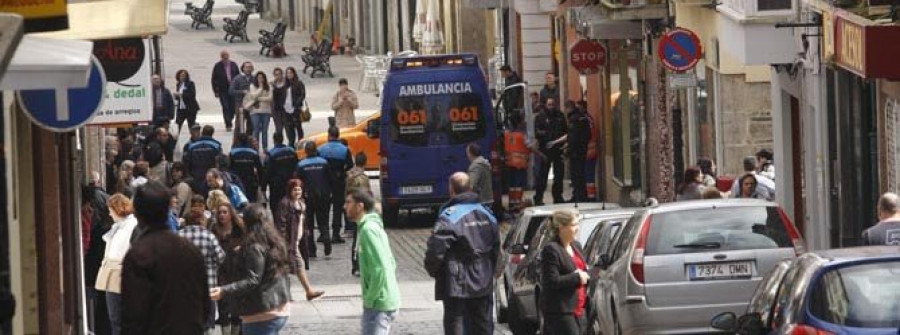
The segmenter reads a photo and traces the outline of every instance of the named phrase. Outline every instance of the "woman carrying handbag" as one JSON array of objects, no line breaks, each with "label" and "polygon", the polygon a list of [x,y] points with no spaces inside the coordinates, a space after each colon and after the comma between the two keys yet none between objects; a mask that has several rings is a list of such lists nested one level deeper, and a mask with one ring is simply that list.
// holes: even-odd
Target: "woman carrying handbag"
[{"label": "woman carrying handbag", "polygon": [[131,200],[120,192],[110,197],[107,202],[110,214],[114,223],[108,232],[102,237],[106,244],[103,261],[96,278],[95,289],[106,292],[107,307],[112,335],[119,335],[121,331],[122,311],[121,287],[122,261],[129,248],[132,234],[138,223],[133,213],[134,209]]}]

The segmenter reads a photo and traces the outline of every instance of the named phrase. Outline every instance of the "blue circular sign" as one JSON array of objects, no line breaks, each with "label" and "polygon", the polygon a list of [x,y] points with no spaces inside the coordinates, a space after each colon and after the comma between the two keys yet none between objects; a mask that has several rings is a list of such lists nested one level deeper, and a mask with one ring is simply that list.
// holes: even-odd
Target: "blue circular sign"
[{"label": "blue circular sign", "polygon": [[69,131],[80,127],[88,123],[102,106],[105,98],[107,84],[103,68],[95,56],[91,56],[91,67],[87,85],[83,88],[69,89],[24,90],[17,92],[18,101],[22,109],[33,122],[44,128],[55,131]]},{"label": "blue circular sign", "polygon": [[703,55],[700,41],[696,34],[689,30],[681,28],[676,28],[663,35],[659,41],[658,50],[659,57],[665,66],[672,71],[684,71],[692,69],[697,63]]}]

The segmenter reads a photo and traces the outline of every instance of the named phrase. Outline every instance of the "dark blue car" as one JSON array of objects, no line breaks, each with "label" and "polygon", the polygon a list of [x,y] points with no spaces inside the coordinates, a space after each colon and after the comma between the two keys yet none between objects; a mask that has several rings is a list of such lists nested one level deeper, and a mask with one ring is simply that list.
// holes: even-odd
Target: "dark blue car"
[{"label": "dark blue car", "polygon": [[738,318],[732,313],[724,313],[714,317],[711,324],[715,328],[733,332],[737,334],[797,334],[822,335],[831,334],[894,335],[900,333],[900,246],[883,246],[840,249],[812,252],[802,255],[792,262],[785,262],[772,271],[759,287],[753,297],[746,314]]}]

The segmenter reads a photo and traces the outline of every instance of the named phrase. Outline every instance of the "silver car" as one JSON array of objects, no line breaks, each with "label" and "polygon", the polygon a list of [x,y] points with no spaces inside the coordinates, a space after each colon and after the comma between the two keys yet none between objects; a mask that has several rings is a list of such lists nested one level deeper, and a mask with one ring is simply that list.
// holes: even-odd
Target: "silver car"
[{"label": "silver car", "polygon": [[733,199],[689,201],[664,204],[645,209],[635,214],[622,229],[613,248],[600,257],[596,291],[601,292],[594,302],[599,312],[599,323],[604,334],[680,334],[716,331],[709,326],[710,318],[722,312],[743,312],[760,280],[781,260],[794,258],[803,251],[803,242],[799,233],[777,204],[760,200]]}]

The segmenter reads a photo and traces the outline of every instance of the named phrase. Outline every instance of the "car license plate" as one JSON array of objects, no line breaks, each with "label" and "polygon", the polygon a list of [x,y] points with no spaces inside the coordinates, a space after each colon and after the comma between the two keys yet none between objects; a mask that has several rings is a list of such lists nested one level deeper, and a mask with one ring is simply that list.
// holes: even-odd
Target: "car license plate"
[{"label": "car license plate", "polygon": [[753,261],[745,261],[743,262],[715,263],[707,264],[699,264],[689,265],[688,271],[690,280],[708,280],[725,279],[748,278],[752,276]]},{"label": "car license plate", "polygon": [[433,189],[431,185],[420,185],[416,186],[402,186],[399,192],[403,195],[429,194],[433,192]]}]

